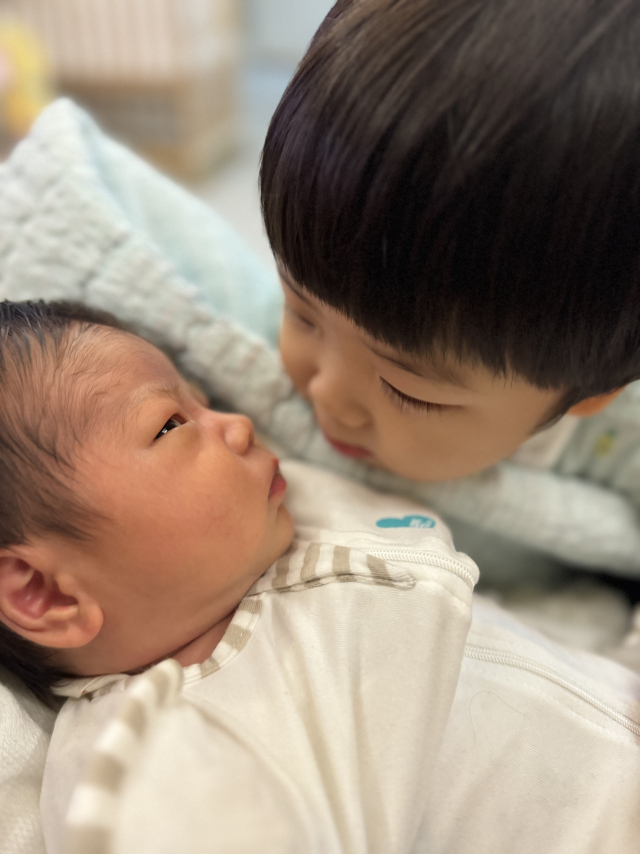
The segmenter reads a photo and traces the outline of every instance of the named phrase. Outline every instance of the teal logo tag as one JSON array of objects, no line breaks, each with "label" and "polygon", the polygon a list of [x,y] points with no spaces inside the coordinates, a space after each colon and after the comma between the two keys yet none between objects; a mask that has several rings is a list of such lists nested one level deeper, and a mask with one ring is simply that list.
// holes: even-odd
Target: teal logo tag
[{"label": "teal logo tag", "polygon": [[401,518],[382,518],[376,522],[376,526],[380,528],[425,528],[427,529],[434,528],[436,524],[435,520],[429,517],[416,515],[412,515]]}]

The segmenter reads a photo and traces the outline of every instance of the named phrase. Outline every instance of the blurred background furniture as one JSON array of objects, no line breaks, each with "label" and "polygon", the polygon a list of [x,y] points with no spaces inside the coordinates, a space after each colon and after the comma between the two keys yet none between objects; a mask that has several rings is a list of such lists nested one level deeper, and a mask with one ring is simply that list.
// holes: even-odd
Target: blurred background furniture
[{"label": "blurred background furniture", "polygon": [[[205,200],[215,205],[269,264],[271,255],[262,230],[257,193],[258,157],[271,114],[317,26],[333,4],[333,0],[0,0],[0,152],[26,133],[34,117],[55,92],[69,95],[86,108],[109,133],[132,147],[164,171],[187,183]],[[10,49],[3,48],[3,33],[11,32]]]},{"label": "blurred background furniture", "polygon": [[107,130],[134,147],[170,173],[190,178],[202,176],[238,143],[238,86],[240,55],[240,26],[237,0],[4,0],[2,11],[29,26],[46,46],[59,92],[68,94],[94,114]]}]

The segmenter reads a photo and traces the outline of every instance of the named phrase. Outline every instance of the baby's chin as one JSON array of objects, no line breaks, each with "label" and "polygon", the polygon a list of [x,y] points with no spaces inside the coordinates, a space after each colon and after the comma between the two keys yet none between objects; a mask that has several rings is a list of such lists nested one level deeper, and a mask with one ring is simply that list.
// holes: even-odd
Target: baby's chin
[{"label": "baby's chin", "polygon": [[269,556],[268,562],[264,567],[262,574],[277,560],[285,554],[289,550],[295,535],[295,529],[292,517],[286,505],[283,502],[278,508],[276,521],[277,529],[277,537],[275,538],[273,548]]}]

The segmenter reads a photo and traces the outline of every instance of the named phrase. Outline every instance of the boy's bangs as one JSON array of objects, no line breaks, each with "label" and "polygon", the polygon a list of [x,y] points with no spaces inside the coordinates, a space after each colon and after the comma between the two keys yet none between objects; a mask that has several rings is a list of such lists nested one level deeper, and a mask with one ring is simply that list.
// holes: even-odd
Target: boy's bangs
[{"label": "boy's bangs", "polygon": [[[567,3],[547,4],[547,11],[559,8],[556,38],[537,44],[522,0],[500,3],[353,3],[312,45],[275,114],[264,147],[261,176],[263,214],[272,249],[299,284],[381,340],[404,351],[419,354],[445,349],[452,356],[481,363],[498,374],[513,371],[541,388],[580,388],[586,395],[610,390],[640,376],[640,133],[640,14],[624,0],[610,3],[614,25],[592,38],[595,17],[567,15]],[[487,57],[496,57],[488,86]],[[502,40],[506,28],[513,38]]]}]

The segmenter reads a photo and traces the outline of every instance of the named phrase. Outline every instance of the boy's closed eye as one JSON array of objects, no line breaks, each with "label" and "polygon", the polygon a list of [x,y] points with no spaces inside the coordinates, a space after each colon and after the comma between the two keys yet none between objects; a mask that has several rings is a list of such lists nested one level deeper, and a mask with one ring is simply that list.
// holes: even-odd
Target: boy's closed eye
[{"label": "boy's closed eye", "polygon": [[388,382],[384,378],[380,377],[380,382],[384,393],[401,409],[408,407],[421,412],[441,412],[452,407],[418,399],[403,393]]}]

